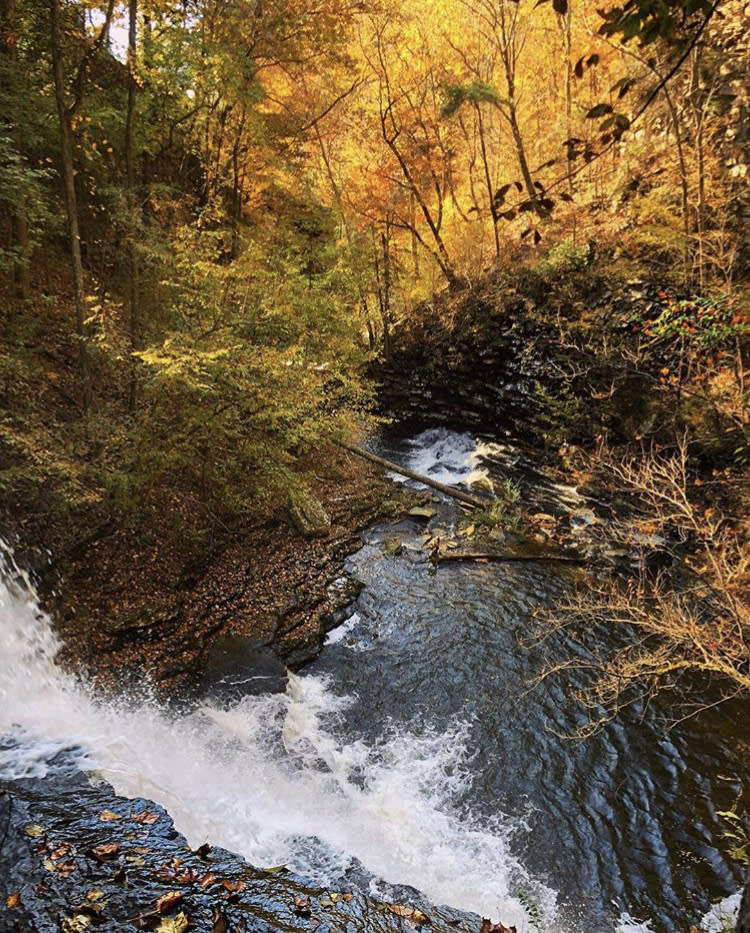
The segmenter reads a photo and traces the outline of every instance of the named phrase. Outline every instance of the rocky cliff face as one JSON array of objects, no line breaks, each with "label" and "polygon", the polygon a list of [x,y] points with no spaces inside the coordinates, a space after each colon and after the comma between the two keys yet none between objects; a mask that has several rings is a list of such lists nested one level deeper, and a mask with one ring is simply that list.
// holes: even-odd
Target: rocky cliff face
[{"label": "rocky cliff face", "polygon": [[211,933],[296,933],[350,930],[390,933],[428,928],[436,933],[478,933],[482,924],[480,917],[427,904],[416,891],[404,888],[397,904],[380,902],[363,895],[348,883],[326,891],[282,868],[266,871],[255,869],[233,853],[206,845],[194,850],[176,830],[166,810],[148,800],[120,798],[106,782],[92,783],[64,754],[53,761],[47,777],[0,783],[0,933],[78,933],[89,930],[99,933],[122,933],[126,930],[149,929],[164,933],[183,933],[187,930]]}]

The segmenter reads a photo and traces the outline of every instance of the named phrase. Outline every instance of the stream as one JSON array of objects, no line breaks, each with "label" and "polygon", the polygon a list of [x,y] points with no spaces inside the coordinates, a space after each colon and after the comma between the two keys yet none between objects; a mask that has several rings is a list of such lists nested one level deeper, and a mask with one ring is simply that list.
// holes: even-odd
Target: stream
[{"label": "stream", "polygon": [[[321,658],[290,679],[284,694],[249,696],[229,704],[208,698],[186,711],[166,711],[147,693],[101,703],[84,684],[55,666],[56,639],[28,581],[5,553],[0,598],[0,734],[12,734],[19,742],[0,754],[0,778],[40,776],[56,751],[73,748],[82,768],[102,774],[122,795],[147,797],[165,806],[193,847],[207,841],[239,853],[259,867],[287,865],[321,885],[345,880],[378,897],[392,898],[394,884],[416,887],[431,899],[532,931],[686,930],[692,922],[716,930],[710,903],[735,895],[742,875],[729,858],[719,811],[729,808],[748,779],[750,756],[741,736],[748,705],[723,705],[670,728],[666,709],[654,702],[647,710],[631,709],[584,743],[568,737],[583,720],[574,699],[576,676],[529,688],[549,656],[524,641],[529,616],[537,606],[552,604],[574,579],[551,564],[453,564],[435,568],[427,558],[424,523],[408,521],[371,529],[346,570],[365,584],[348,620],[329,634]],[[446,428],[384,434],[378,448],[387,456],[448,484],[462,483],[488,473],[497,479],[523,469],[513,451]],[[539,510],[576,505],[575,490],[538,486]],[[456,527],[455,504],[439,497],[430,530]],[[405,547],[396,557],[384,554],[383,541],[396,533]],[[561,643],[551,649],[559,659],[567,647]]]}]

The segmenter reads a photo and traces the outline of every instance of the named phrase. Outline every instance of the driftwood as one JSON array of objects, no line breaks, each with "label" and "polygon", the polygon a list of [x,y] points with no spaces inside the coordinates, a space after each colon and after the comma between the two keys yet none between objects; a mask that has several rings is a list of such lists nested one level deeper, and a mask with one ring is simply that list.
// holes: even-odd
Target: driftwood
[{"label": "driftwood", "polygon": [[517,562],[554,562],[571,563],[581,565],[586,563],[585,559],[577,556],[548,554],[528,555],[501,554],[489,552],[438,552],[434,553],[433,558],[437,564],[447,562],[470,561]]},{"label": "driftwood", "polygon": [[340,441],[339,446],[386,469],[400,474],[433,488],[446,495],[451,497],[464,504],[476,508],[485,508],[491,504],[492,500],[466,492],[439,482],[363,449]]}]

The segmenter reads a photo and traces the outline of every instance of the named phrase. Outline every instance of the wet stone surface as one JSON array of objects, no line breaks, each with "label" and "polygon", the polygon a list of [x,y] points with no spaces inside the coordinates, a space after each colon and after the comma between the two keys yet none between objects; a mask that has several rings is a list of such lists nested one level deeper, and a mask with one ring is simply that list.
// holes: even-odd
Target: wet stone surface
[{"label": "wet stone surface", "polygon": [[[397,905],[376,901],[342,883],[341,890],[323,890],[281,867],[269,872],[255,869],[237,855],[205,845],[193,850],[176,830],[166,810],[148,800],[119,798],[105,781],[95,785],[76,767],[72,754],[55,756],[45,777],[0,783],[0,933],[76,933],[86,930],[114,933],[125,930],[148,929],[168,933],[181,933],[186,930],[216,933],[283,931],[403,931],[421,929],[479,933],[480,917],[427,903],[415,892]],[[0,743],[0,755],[9,745]]]}]

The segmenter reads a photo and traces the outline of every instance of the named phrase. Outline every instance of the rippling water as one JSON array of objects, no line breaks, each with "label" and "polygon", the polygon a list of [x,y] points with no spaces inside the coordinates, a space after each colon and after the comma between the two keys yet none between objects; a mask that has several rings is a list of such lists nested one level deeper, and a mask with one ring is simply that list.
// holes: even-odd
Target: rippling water
[{"label": "rippling water", "polygon": [[[554,732],[571,732],[580,714],[571,696],[575,682],[528,691],[529,680],[543,661],[538,651],[521,646],[531,610],[557,596],[571,581],[541,564],[452,565],[435,570],[425,558],[422,529],[408,522],[398,527],[406,547],[400,557],[384,557],[381,540],[394,529],[374,529],[349,569],[366,584],[349,621],[330,635],[323,656],[280,696],[248,697],[228,707],[210,701],[177,716],[144,697],[103,704],[81,683],[62,673],[53,662],[57,645],[27,583],[7,559],[0,594],[0,732],[14,732],[23,742],[0,762],[0,776],[43,773],[45,760],[59,747],[77,746],[84,767],[100,771],[121,793],[146,795],[165,805],[194,846],[208,840],[241,853],[257,865],[285,864],[328,884],[345,874],[386,895],[391,884],[415,885],[433,899],[530,929],[613,930],[624,914],[670,931],[699,919],[711,901],[737,889],[737,871],[724,857],[716,811],[729,805],[746,776],[746,749],[737,747],[739,708],[715,710],[670,732],[654,707],[644,719],[624,718],[584,744],[557,737]],[[458,482],[485,469],[515,468],[511,450],[478,446],[473,438],[443,430],[391,442],[387,452],[447,482]],[[452,504],[442,503],[437,522],[448,527],[456,520]],[[575,502],[574,490],[546,490],[544,494]]]}]

